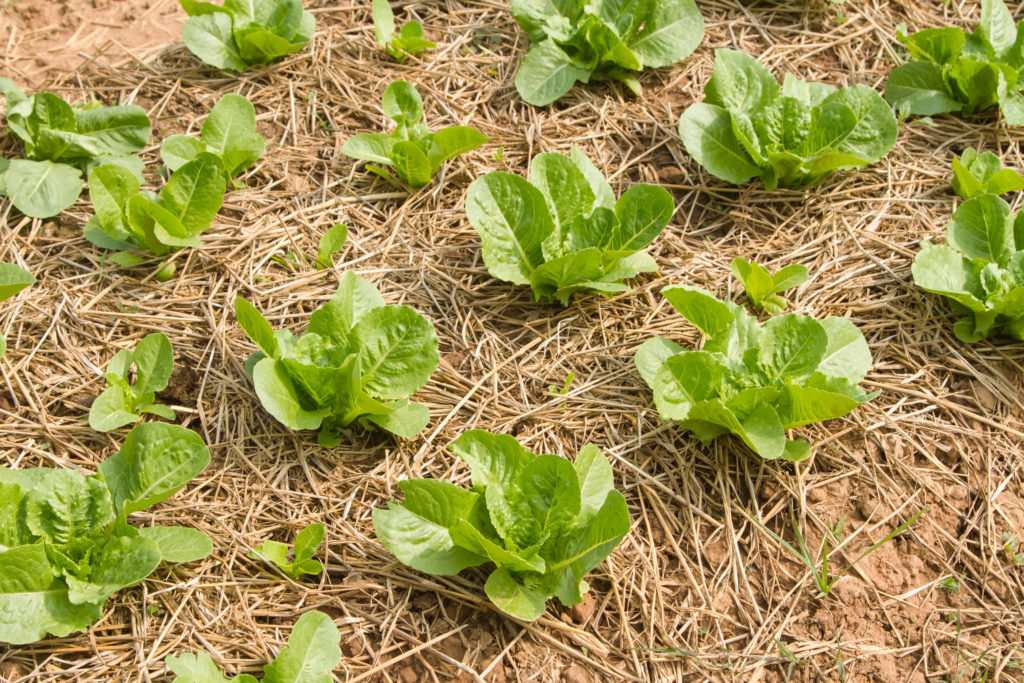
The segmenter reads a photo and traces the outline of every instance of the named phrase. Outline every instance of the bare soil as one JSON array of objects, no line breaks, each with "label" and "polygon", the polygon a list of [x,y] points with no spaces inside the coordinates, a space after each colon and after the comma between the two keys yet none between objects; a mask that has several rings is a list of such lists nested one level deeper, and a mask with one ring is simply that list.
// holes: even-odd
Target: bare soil
[{"label": "bare soil", "polygon": [[[519,101],[511,82],[526,42],[503,2],[444,0],[396,5],[400,21],[418,16],[439,48],[403,67],[375,48],[367,2],[311,3],[319,31],[308,49],[268,69],[229,78],[199,64],[179,43],[183,14],[175,2],[14,0],[0,7],[1,72],[33,89],[145,106],[154,122],[153,168],[162,136],[196,129],[221,94],[238,91],[254,101],[269,151],[227,201],[203,248],[176,254],[179,276],[158,284],[152,268],[118,269],[80,235],[91,210],[87,198],[54,220],[33,222],[0,208],[0,260],[30,267],[39,284],[4,305],[0,324],[11,348],[0,364],[0,456],[7,465],[76,467],[87,471],[116,450],[124,434],[97,435],[82,422],[111,356],[160,330],[174,343],[177,371],[164,398],[210,445],[214,462],[194,483],[139,521],[188,523],[212,535],[216,551],[203,562],[162,567],[139,586],[120,592],[90,633],[0,651],[0,678],[12,681],[161,681],[168,654],[206,650],[230,673],[255,672],[281,648],[298,614],[320,608],[339,624],[345,656],[335,675],[345,681],[1006,681],[1024,680],[1024,570],[1003,547],[1004,533],[1024,541],[1024,404],[1021,399],[1024,344],[999,338],[968,346],[954,339],[949,305],[913,286],[909,268],[921,238],[941,239],[956,201],[949,185],[951,158],[968,145],[997,152],[1019,169],[1021,134],[990,114],[905,124],[893,154],[867,170],[842,174],[807,192],[729,186],[706,174],[684,152],[674,130],[683,108],[700,99],[718,47],[746,49],[781,76],[881,87],[899,57],[894,28],[976,24],[976,4],[936,0],[790,3],[699,1],[709,32],[695,55],[677,66],[643,72],[641,99],[605,83],[579,87],[553,107],[538,110]],[[370,512],[397,496],[399,479],[426,476],[466,482],[469,474],[444,446],[471,427],[513,434],[532,450],[573,456],[589,441],[610,455],[634,520],[633,532],[589,578],[593,590],[584,605],[566,609],[556,603],[533,625],[511,621],[488,604],[480,570],[452,577],[428,577],[397,564],[373,537]],[[798,430],[816,447],[812,460],[798,465],[761,461],[727,437],[706,448],[659,419],[631,356],[653,334],[694,346],[699,336],[656,292],[683,281],[741,301],[728,266],[737,255],[777,268],[795,261],[809,266],[812,280],[790,298],[799,313],[848,316],[865,333],[876,361],[865,387],[882,395],[845,418]],[[244,295],[279,325],[299,331],[349,268],[378,284],[388,302],[412,305],[435,322],[441,340],[442,366],[417,398],[431,406],[431,426],[411,441],[354,432],[331,452],[318,447],[312,433],[291,433],[262,411],[241,366],[253,347],[232,319],[231,300]],[[581,146],[621,191],[637,181],[662,183],[673,193],[679,210],[651,249],[662,269],[615,298],[577,297],[568,308],[531,302],[529,292],[492,279],[482,265],[478,237],[465,220],[462,198],[471,180],[495,168],[524,173],[532,154],[567,150]],[[378,101],[389,81],[412,81],[424,95],[429,125],[476,125],[492,143],[450,164],[441,179],[409,197],[339,155],[346,137],[386,126]],[[922,508],[916,524],[847,573],[828,596],[818,597],[809,571],[748,521],[754,516],[792,544],[794,514],[812,550],[840,519],[849,542],[829,557],[835,572]],[[313,520],[328,526],[324,575],[296,583],[245,557],[266,538],[285,540]],[[315,254],[318,237],[338,220],[350,225],[350,240],[330,271],[316,271],[295,254]],[[566,397],[549,393],[571,371],[576,379]],[[0,156],[16,153],[14,140],[0,136]]]}]

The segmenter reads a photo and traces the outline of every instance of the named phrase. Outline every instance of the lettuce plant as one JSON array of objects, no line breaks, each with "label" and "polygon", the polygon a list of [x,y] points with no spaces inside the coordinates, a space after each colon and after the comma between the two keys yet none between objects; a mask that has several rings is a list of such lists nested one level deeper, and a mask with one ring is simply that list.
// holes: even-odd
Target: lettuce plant
[{"label": "lettuce plant", "polygon": [[410,56],[414,56],[421,52],[436,47],[435,43],[424,39],[423,27],[419,21],[413,20],[406,22],[396,34],[396,27],[394,15],[389,0],[372,0],[372,14],[377,43],[387,51],[390,56],[400,63],[404,63]]},{"label": "lettuce plant", "polygon": [[961,204],[948,224],[946,245],[936,245],[925,240],[912,266],[912,273],[916,286],[951,299],[954,311],[965,316],[952,327],[955,335],[964,342],[972,343],[992,335],[1003,334],[1024,340],[1024,212],[1013,217],[1010,205],[994,194],[983,194]]},{"label": "lettuce plant", "polygon": [[292,560],[288,559],[289,549],[287,544],[271,540],[266,541],[247,554],[250,559],[259,560],[274,564],[284,574],[294,580],[298,580],[306,574],[318,574],[322,572],[323,566],[320,562],[312,558],[325,535],[325,530],[322,524],[315,523],[308,526],[296,534],[294,543]]},{"label": "lettuce plant", "polygon": [[[241,95],[227,94],[216,103],[203,124],[199,139],[186,135],[173,135],[163,141],[160,152],[164,164],[172,171],[176,171],[203,153],[212,153],[221,160],[226,180],[230,181],[253,165],[265,152],[265,140],[257,133],[255,110],[250,101]],[[236,187],[242,185],[235,180]]]},{"label": "lettuce plant", "polygon": [[182,39],[190,51],[204,63],[225,70],[240,72],[250,67],[270,64],[300,50],[307,45],[315,29],[314,16],[303,9],[301,0],[224,0],[223,6],[199,0],[178,0],[182,7],[189,16],[182,28]]},{"label": "lettuce plant", "polygon": [[405,438],[413,437],[429,423],[429,410],[423,405],[407,400],[427,382],[439,363],[438,339],[431,322],[406,305],[386,305],[374,286],[348,271],[332,299],[312,314],[306,334],[298,337],[285,330],[274,331],[258,310],[241,297],[235,300],[235,313],[242,328],[260,350],[245,363],[263,407],[280,422],[292,429],[319,429],[318,442],[327,448],[339,444],[339,430],[353,426],[368,428],[372,424]]},{"label": "lettuce plant", "polygon": [[957,27],[930,28],[910,35],[905,34],[905,26],[897,31],[897,38],[906,48],[914,60],[893,70],[885,86],[885,99],[899,110],[901,116],[916,115],[925,116],[953,112],[969,116],[998,104],[1009,125],[1024,125],[1024,81],[1020,78],[1024,65],[1024,25],[1015,25],[1011,14],[1002,0],[981,0],[981,20],[975,32],[969,34]]},{"label": "lettuce plant", "polygon": [[651,338],[638,349],[634,361],[643,379],[654,391],[654,400],[662,420],[676,420],[706,445],[722,434],[733,433],[762,458],[801,461],[810,456],[810,445],[803,439],[787,439],[785,430],[839,417],[874,397],[858,388],[873,360],[861,332],[848,320],[832,316],[820,322],[799,313],[774,316],[762,326],[741,307],[718,299],[698,288],[674,284],[661,291],[670,304],[705,335],[706,341],[701,351],[688,350],[665,338]]},{"label": "lettuce plant", "polygon": [[[30,272],[14,264],[0,263],[0,303],[12,297],[25,288],[35,283],[36,279]],[[7,346],[6,342],[2,336],[0,336],[0,358],[5,354]]]},{"label": "lettuce plant", "polygon": [[864,167],[885,158],[895,144],[898,128],[892,110],[874,90],[864,85],[855,85],[839,89],[824,83],[804,82],[787,73],[781,88],[769,71],[748,54],[732,50],[718,49],[713,74],[705,88],[705,101],[690,105],[680,118],[679,133],[687,152],[711,174],[729,182],[739,184],[756,177],[761,179],[766,189],[809,186],[819,182],[837,170]]},{"label": "lettuce plant", "polygon": [[82,174],[102,164],[118,164],[135,177],[139,178],[144,164],[132,155],[141,152],[150,139],[150,121],[144,110],[136,105],[104,107],[96,103],[73,105],[46,91],[27,96],[9,79],[0,77],[0,90],[6,98],[8,128],[24,145],[24,159],[0,160],[0,194],[9,196],[14,206],[26,216],[44,218],[55,216],[73,204],[83,189]]},{"label": "lettuce plant", "polygon": [[544,614],[548,598],[557,597],[565,605],[578,604],[589,587],[583,577],[611,553],[630,530],[630,518],[624,496],[615,490],[611,466],[598,447],[585,445],[573,463],[557,455],[535,455],[521,446],[513,437],[474,429],[461,435],[449,448],[472,468],[472,488],[468,490],[443,481],[427,479],[408,480],[398,483],[405,499],[373,512],[373,528],[383,544],[401,563],[430,574],[453,575],[468,567],[494,563],[485,585],[487,596],[502,611],[518,619],[532,621]]},{"label": "lettuce plant", "polygon": [[[202,245],[198,235],[210,227],[222,204],[226,185],[224,166],[217,155],[202,151],[192,160],[180,166],[171,176],[158,195],[148,191],[140,191],[141,185],[136,177],[121,167],[109,164],[93,169],[89,175],[90,197],[95,213],[83,229],[85,237],[101,248],[119,251],[130,250],[147,250],[159,258],[184,247],[197,247]],[[133,265],[143,259],[123,253],[115,261],[124,265]]]},{"label": "lettuce plant", "polygon": [[657,271],[653,258],[641,250],[661,232],[672,216],[674,204],[670,194],[661,187],[641,183],[630,188],[616,201],[609,183],[584,154],[573,148],[570,156],[545,152],[533,158],[529,180],[507,172],[491,172],[473,182],[466,198],[467,218],[481,237],[484,262],[489,272],[498,279],[532,287],[535,300],[546,301],[558,299],[564,306],[575,291],[594,291],[610,296],[629,289],[621,282],[642,272]]},{"label": "lettuce plant", "polygon": [[693,0],[643,0],[628,2],[617,0],[512,0],[511,9],[518,23],[529,36],[531,45],[516,74],[515,85],[523,101],[536,106],[546,106],[567,93],[577,81],[586,83],[593,79],[613,79],[621,82],[635,94],[642,93],[639,81],[634,73],[648,67],[662,67],[681,61],[693,52],[705,35],[703,19]]},{"label": "lettuce plant", "polygon": [[730,263],[733,276],[740,281],[752,305],[773,315],[783,312],[788,304],[787,300],[777,294],[806,282],[808,275],[807,267],[799,264],[794,264],[783,268],[773,275],[764,267],[756,263],[738,257]]},{"label": "lettuce plant", "polygon": [[[342,660],[342,652],[339,645],[340,633],[330,617],[322,612],[314,611],[305,612],[296,622],[288,639],[288,645],[282,649],[273,662],[263,667],[263,683],[329,683],[334,680],[331,673]],[[202,652],[197,655],[187,654],[168,657],[165,663],[174,675],[173,683],[229,683],[226,678],[209,654]],[[242,674],[230,680],[234,683],[256,683],[260,680],[249,674]]]},{"label": "lettuce plant", "polygon": [[[154,414],[169,420],[175,420],[175,413],[165,405],[154,403],[156,392],[162,391],[166,387],[173,370],[173,354],[171,345],[166,336],[160,333],[154,333],[143,338],[133,351],[125,349],[118,352],[108,365],[105,377],[108,387],[92,404],[89,415],[89,426],[97,431],[106,432],[140,420],[143,413]],[[135,368],[135,383],[130,382],[129,373],[133,364]]]},{"label": "lettuce plant", "polygon": [[383,112],[398,125],[391,134],[375,133],[358,134],[346,140],[342,147],[342,153],[358,160],[372,162],[365,167],[388,181],[392,176],[375,163],[393,167],[400,180],[415,189],[425,186],[444,162],[477,148],[489,140],[476,129],[464,126],[445,127],[433,133],[422,122],[424,110],[421,96],[412,85],[405,81],[396,81],[389,85],[382,98]]},{"label": "lettuce plant", "polygon": [[34,468],[15,470],[0,466],[0,642],[16,644],[34,642],[50,634],[60,637],[85,629],[102,615],[106,599],[120,590],[142,581],[162,562],[185,562],[199,560],[212,552],[211,540],[203,533],[191,528],[158,526],[138,528],[128,525],[128,516],[169,498],[205,468],[211,457],[203,441],[194,431],[164,423],[145,423],[130,430],[120,451],[99,464],[97,474],[87,475],[68,469]]},{"label": "lettuce plant", "polygon": [[998,156],[991,152],[979,153],[973,149],[967,147],[959,159],[953,159],[952,166],[954,177],[952,183],[955,192],[968,200],[986,194],[1000,195],[1011,191],[1024,190],[1024,176],[1011,169],[1004,169]]}]

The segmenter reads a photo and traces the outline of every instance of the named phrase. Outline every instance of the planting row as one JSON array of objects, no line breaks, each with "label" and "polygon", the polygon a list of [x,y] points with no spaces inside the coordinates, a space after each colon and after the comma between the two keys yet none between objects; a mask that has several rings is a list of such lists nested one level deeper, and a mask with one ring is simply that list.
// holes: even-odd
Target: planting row
[{"label": "planting row", "polygon": [[[528,34],[531,44],[515,76],[515,87],[528,104],[546,106],[566,94],[574,84],[606,79],[618,81],[637,96],[642,90],[635,72],[681,62],[704,40],[704,22],[694,0],[647,0],[639,2],[568,0],[549,2],[510,0],[510,8],[519,26]],[[1024,30],[1015,23],[1003,0],[981,0],[981,21],[973,34],[956,27],[934,27],[910,35],[899,29],[896,37],[906,48],[912,61],[895,69],[886,83],[885,98],[905,116],[958,112],[966,116],[998,105],[1011,125],[1024,125]],[[300,0],[224,0],[223,6],[195,0],[178,0],[190,17],[184,24],[182,38],[193,54],[210,66],[236,72],[274,62],[305,47],[316,27],[313,15],[303,10]],[[407,21],[398,32],[388,0],[371,0],[376,40],[398,63],[436,46],[426,39],[420,21]],[[783,94],[806,103],[826,96],[817,85]],[[748,128],[742,123],[732,131],[758,166]],[[808,114],[792,100],[777,109],[778,115],[796,120]],[[772,103],[759,97],[744,104],[764,108]]]},{"label": "planting row", "polygon": [[[160,526],[134,527],[128,516],[169,498],[197,476],[211,460],[209,451],[196,432],[168,423],[148,422],[132,428],[119,452],[102,462],[94,475],[68,469],[0,467],[0,642],[20,644],[84,630],[100,617],[108,597],[144,579],[162,562],[191,562],[205,558],[214,550],[210,538],[194,528]],[[609,555],[631,528],[626,500],[614,487],[612,467],[600,450],[588,444],[572,463],[557,455],[533,455],[511,437],[474,429],[459,436],[450,449],[473,469],[472,488],[468,490],[443,481],[421,479],[399,482],[405,500],[374,511],[373,525],[383,545],[405,564],[430,574],[453,575],[468,567],[494,563],[484,588],[489,598],[508,615],[534,621],[544,613],[547,601],[556,595],[564,605],[578,604],[589,587],[583,577]],[[269,562],[295,581],[324,569],[313,557],[324,536],[324,526],[315,524],[297,534],[291,560],[288,545],[270,540],[248,553],[252,559]]]},{"label": "planting row", "polygon": [[[748,54],[717,49],[715,70],[705,90],[705,101],[690,106],[679,120],[679,132],[687,152],[712,174],[729,182],[744,183],[757,176],[767,188],[811,186],[838,170],[867,166],[885,157],[895,144],[898,126],[890,108],[875,91],[862,84],[839,89],[827,84],[804,82],[787,73],[781,89],[773,75]],[[639,95],[640,85],[632,71],[679,62],[693,52],[703,37],[703,22],[693,0],[650,0],[640,3],[574,1],[554,3],[511,0],[512,12],[531,38],[531,46],[518,71],[515,85],[528,103],[545,106],[567,92],[574,82],[606,77],[617,80]],[[81,175],[107,163],[121,168],[117,178],[96,178],[121,185],[129,195],[138,193],[128,175],[141,181],[142,163],[132,156],[147,144],[150,132],[146,113],[137,106],[103,107],[95,103],[74,107],[48,92],[27,97],[8,79],[0,79],[0,89],[6,97],[9,127],[25,145],[25,159],[0,160],[0,190],[28,217],[52,217],[72,204],[83,187]],[[1010,125],[1024,124],[1024,81],[1018,82],[1024,63],[1024,27],[1017,27],[1002,0],[982,0],[981,24],[973,34],[951,26],[897,36],[916,60],[895,69],[886,86],[885,98],[905,116],[957,112],[969,115],[998,104]],[[314,18],[295,0],[225,1],[223,6],[195,0],[179,0],[189,15],[182,32],[186,45],[207,64],[233,71],[271,63],[306,46],[314,30]],[[431,133],[421,124],[422,102],[412,86],[400,81],[385,92],[384,112],[398,124],[392,135],[358,135],[346,142],[344,152],[358,159],[392,166],[401,181],[415,189],[428,183],[440,164],[487,141],[478,131],[462,125]],[[187,175],[201,175],[212,162],[204,153],[218,156],[228,181],[249,167],[264,150],[245,104],[224,102],[225,115],[199,140],[178,135],[166,140],[160,154],[170,171],[189,165]],[[151,203],[136,202],[136,222],[126,227],[147,232],[137,222],[158,224],[157,234],[101,241],[109,247],[115,243],[162,252],[195,239],[195,226],[163,225],[156,217],[171,220]],[[400,62],[432,46],[417,21],[407,22],[396,35],[394,18],[386,0],[373,0],[377,41]],[[229,114],[237,111],[247,123],[238,130]],[[100,221],[105,234],[120,231]],[[366,168],[391,179],[378,165]]]}]

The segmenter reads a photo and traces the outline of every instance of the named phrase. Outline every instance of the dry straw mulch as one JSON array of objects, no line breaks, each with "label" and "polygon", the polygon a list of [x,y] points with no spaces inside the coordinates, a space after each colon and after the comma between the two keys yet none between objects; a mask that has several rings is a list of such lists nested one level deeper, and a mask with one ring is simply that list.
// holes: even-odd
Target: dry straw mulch
[{"label": "dry straw mulch", "polygon": [[[879,89],[898,58],[894,26],[974,25],[974,2],[755,3],[726,0],[699,3],[709,25],[705,43],[684,64],[643,73],[644,97],[634,99],[608,83],[576,88],[556,106],[539,110],[521,103],[510,83],[526,41],[501,1],[403,3],[398,20],[419,16],[439,48],[401,67],[374,47],[367,2],[314,3],[319,29],[309,49],[267,70],[227,78],[202,67],[178,44],[146,62],[109,67],[102,56],[48,86],[71,99],[90,95],[146,106],[155,124],[155,139],[195,129],[220,95],[237,91],[254,101],[269,151],[226,204],[204,247],[176,254],[179,276],[161,285],[150,268],[117,268],[81,237],[88,201],[52,221],[30,222],[4,208],[0,258],[32,269],[40,283],[5,305],[1,326],[12,347],[0,365],[0,453],[7,465],[93,468],[124,436],[93,433],[83,421],[110,357],[152,331],[165,332],[174,345],[178,369],[168,402],[210,445],[214,462],[193,484],[140,520],[185,522],[211,534],[217,549],[203,562],[162,567],[140,586],[120,592],[89,634],[0,651],[0,676],[13,680],[161,680],[169,654],[205,649],[230,672],[255,671],[282,646],[298,614],[316,608],[331,614],[344,635],[338,680],[410,681],[769,681],[1024,680],[1024,572],[1003,550],[1004,531],[1024,540],[1021,376],[1024,346],[1001,339],[967,346],[954,339],[948,304],[913,287],[909,267],[920,239],[941,237],[955,202],[949,184],[951,157],[969,144],[996,151],[1020,168],[1020,136],[992,115],[903,125],[898,146],[884,162],[803,192],[729,186],[705,174],[684,152],[674,132],[679,114],[702,94],[716,46],[748,49],[774,71],[838,84],[865,83]],[[425,576],[398,565],[374,539],[370,512],[396,496],[400,478],[429,476],[467,484],[468,472],[444,447],[470,427],[512,433],[530,449],[572,457],[589,441],[610,455],[635,524],[625,542],[590,578],[593,598],[571,610],[556,604],[535,624],[519,624],[500,615],[485,599],[478,570],[450,578]],[[675,427],[660,422],[631,359],[636,347],[655,333],[694,345],[699,336],[657,293],[666,283],[693,283],[723,296],[739,297],[728,264],[737,255],[776,267],[795,261],[809,266],[812,280],[792,298],[797,312],[848,317],[865,332],[876,361],[865,385],[882,395],[845,418],[800,430],[817,448],[813,459],[800,465],[761,461],[727,437],[705,449]],[[389,302],[411,305],[434,321],[441,339],[442,365],[418,398],[431,406],[432,424],[415,440],[353,432],[337,450],[321,450],[310,433],[290,433],[261,410],[241,365],[253,348],[233,319],[230,301],[242,294],[279,326],[298,330],[350,268],[377,284]],[[576,297],[568,308],[530,302],[529,292],[489,278],[462,205],[471,180],[495,168],[524,173],[533,153],[583,148],[621,191],[636,181],[661,183],[673,192],[679,210],[652,250],[662,269],[616,298]],[[363,171],[339,153],[346,136],[387,126],[378,101],[388,82],[409,79],[423,92],[430,125],[474,124],[493,142],[448,166],[440,180],[409,197]],[[838,569],[923,507],[927,511],[907,532],[870,556],[820,600],[808,572],[747,520],[752,515],[791,542],[793,513],[816,549],[827,526],[844,519],[849,543],[831,557]],[[295,584],[245,555],[266,538],[287,539],[312,520],[327,525],[324,575]],[[323,231],[339,220],[351,226],[351,239],[331,271],[316,272],[308,262]],[[571,372],[576,377],[566,397],[548,392]]]}]

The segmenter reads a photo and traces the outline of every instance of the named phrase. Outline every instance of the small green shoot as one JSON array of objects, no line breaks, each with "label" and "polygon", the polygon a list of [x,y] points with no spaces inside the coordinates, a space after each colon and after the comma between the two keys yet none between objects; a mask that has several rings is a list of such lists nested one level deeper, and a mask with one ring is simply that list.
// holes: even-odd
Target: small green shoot
[{"label": "small green shoot", "polygon": [[1024,565],[1024,551],[1020,551],[1018,540],[1013,532],[1007,530],[1002,533],[1002,543],[1004,552],[1018,565]]},{"label": "small green shoot", "polygon": [[[134,351],[125,349],[118,352],[108,365],[105,377],[108,387],[92,404],[89,415],[90,427],[102,433],[142,420],[142,413],[154,414],[169,420],[176,420],[174,412],[167,406],[155,403],[155,394],[166,387],[172,373],[174,364],[172,347],[167,337],[159,332],[146,336],[139,342]],[[128,377],[133,364],[135,368],[135,382],[131,383]]]},{"label": "small green shoot", "polygon": [[786,678],[787,682],[791,680],[794,668],[802,661],[787,647],[778,639],[775,639],[781,658],[788,664],[786,672]]},{"label": "small green shoot", "polygon": [[946,591],[951,595],[958,593],[961,588],[963,579],[964,579],[965,575],[961,575],[958,579],[956,576],[951,575],[944,578],[938,585],[939,588]]},{"label": "small green shoot", "polygon": [[411,56],[415,56],[419,53],[436,47],[435,43],[424,39],[422,24],[418,21],[414,20],[406,22],[396,34],[396,27],[394,15],[388,0],[372,0],[372,12],[377,44],[385,48],[389,55],[400,63],[404,63]]},{"label": "small green shoot", "polygon": [[740,510],[751,522],[781,548],[787,551],[808,568],[819,591],[815,598],[819,599],[828,595],[832,588],[839,579],[870,554],[886,543],[893,539],[905,530],[919,518],[926,508],[922,509],[864,552],[845,568],[833,576],[830,576],[829,561],[829,539],[836,541],[833,550],[840,550],[845,545],[842,539],[837,538],[837,532],[841,532],[843,519],[834,525],[830,525],[828,531],[823,537],[817,560],[809,550],[799,526],[795,512],[791,511],[792,525],[799,549],[790,544],[745,511]]},{"label": "small green shoot", "polygon": [[314,523],[297,533],[295,537],[293,559],[288,561],[288,544],[271,540],[265,541],[262,545],[255,547],[248,555],[249,559],[262,560],[276,565],[281,572],[297,582],[305,574],[318,574],[323,571],[323,566],[319,561],[312,559],[319,544],[323,541],[325,533],[323,525],[319,523]]},{"label": "small green shoot", "polygon": [[[548,385],[548,391],[552,393],[563,396],[569,392],[574,378],[574,373],[570,372],[565,379],[563,385],[560,389],[555,385]],[[565,408],[567,403],[563,403],[559,404],[559,408]]]},{"label": "small green shoot", "polygon": [[331,267],[331,259],[333,255],[341,251],[347,239],[348,233],[348,229],[346,225],[342,223],[338,223],[328,229],[319,242],[318,248],[318,252],[315,266],[317,270],[323,270]]},{"label": "small green shoot", "polygon": [[788,301],[777,294],[807,282],[809,272],[805,266],[798,264],[786,266],[773,275],[764,267],[756,263],[738,257],[731,262],[732,273],[741,283],[753,306],[773,316],[787,309]]},{"label": "small green shoot", "polygon": [[548,391],[559,395],[563,395],[567,394],[571,387],[574,377],[574,373],[571,372],[566,375],[563,385],[560,389],[554,385],[549,385]]},{"label": "small green shoot", "polygon": [[497,150],[492,155],[494,161],[500,161],[504,160],[505,156],[505,150],[504,146],[499,146]]},{"label": "small green shoot", "polygon": [[835,662],[835,667],[840,683],[845,683],[846,679],[846,674],[845,663],[842,657],[842,649],[838,634],[836,635],[836,646],[837,648]]}]

